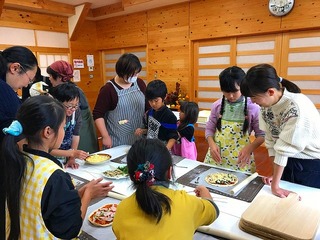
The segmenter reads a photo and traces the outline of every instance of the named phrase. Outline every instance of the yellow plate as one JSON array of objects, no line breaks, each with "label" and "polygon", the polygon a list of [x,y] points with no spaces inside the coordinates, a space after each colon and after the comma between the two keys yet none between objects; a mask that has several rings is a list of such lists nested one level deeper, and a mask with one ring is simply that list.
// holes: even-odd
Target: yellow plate
[{"label": "yellow plate", "polygon": [[104,163],[105,162],[110,160],[111,159],[111,155],[107,154],[102,154],[102,153],[100,154],[95,154],[91,155],[85,159],[86,163],[95,165]]}]

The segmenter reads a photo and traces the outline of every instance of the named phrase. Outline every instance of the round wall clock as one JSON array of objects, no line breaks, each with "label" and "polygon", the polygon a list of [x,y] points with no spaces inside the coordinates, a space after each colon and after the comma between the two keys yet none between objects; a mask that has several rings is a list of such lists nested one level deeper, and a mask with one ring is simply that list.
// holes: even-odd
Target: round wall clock
[{"label": "round wall clock", "polygon": [[283,16],[289,13],[292,9],[294,4],[294,0],[269,0],[269,11],[275,16]]}]

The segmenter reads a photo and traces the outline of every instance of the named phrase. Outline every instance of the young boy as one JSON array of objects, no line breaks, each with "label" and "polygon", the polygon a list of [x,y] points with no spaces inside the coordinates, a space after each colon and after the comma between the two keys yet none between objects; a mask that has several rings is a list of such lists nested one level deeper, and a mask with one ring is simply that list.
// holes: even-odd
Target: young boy
[{"label": "young boy", "polygon": [[178,138],[177,127],[177,118],[172,112],[164,103],[167,93],[167,89],[166,85],[163,81],[159,80],[152,80],[147,86],[146,90],[145,95],[152,109],[147,111],[144,117],[145,129],[137,128],[134,134],[139,135],[146,134],[148,138],[153,139],[157,138],[166,143],[169,152]]},{"label": "young boy", "polygon": [[53,149],[50,154],[59,158],[65,159],[67,161],[62,160],[65,167],[78,168],[79,164],[75,162],[75,158],[84,159],[90,154],[82,150],[78,150],[78,147],[80,139],[79,133],[82,122],[81,114],[81,110],[79,108],[80,102],[79,104],[80,95],[79,91],[76,85],[70,82],[66,82],[55,87],[50,90],[50,94],[55,98],[62,103],[66,111],[66,116],[65,135],[62,143],[59,149]]}]

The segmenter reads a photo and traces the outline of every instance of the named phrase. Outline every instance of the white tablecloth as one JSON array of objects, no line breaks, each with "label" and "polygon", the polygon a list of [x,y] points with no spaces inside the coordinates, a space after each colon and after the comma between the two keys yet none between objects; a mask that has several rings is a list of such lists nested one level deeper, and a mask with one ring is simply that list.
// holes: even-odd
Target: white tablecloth
[{"label": "white tablecloth", "polygon": [[[241,239],[255,240],[260,238],[254,236],[240,230],[238,226],[242,213],[247,209],[250,204],[246,202],[232,198],[223,197],[220,195],[212,194],[213,198],[220,210],[220,214],[217,220],[207,227],[200,227],[199,230],[209,234],[230,239],[242,240]],[[100,165],[89,165],[83,161],[77,160],[80,165],[79,169],[67,169],[67,172],[88,180],[91,180],[102,176],[101,173],[106,170],[119,166],[122,163],[116,163],[109,161]],[[87,212],[86,219],[83,224],[83,230],[98,239],[115,239],[111,227],[103,228],[93,227],[87,220],[87,218],[92,211],[107,203],[117,203],[120,201],[113,198],[107,197],[89,207]],[[320,189],[311,188],[283,181],[282,181],[280,186],[286,189],[291,190],[299,194],[306,203],[312,206],[320,208]],[[174,166],[175,177],[178,178],[197,166],[202,163],[197,161],[193,161],[186,159],[184,159]],[[128,196],[134,191],[130,186],[131,182],[129,178],[125,179],[115,180],[113,182],[115,192]],[[131,146],[120,146],[102,151],[103,153],[107,153],[112,156],[111,160],[125,155]],[[194,238],[195,240],[215,239],[212,236],[200,233],[195,233]],[[258,195],[268,195],[272,194],[269,186],[264,186],[261,190]],[[192,192],[193,188],[178,184],[172,187],[179,189],[184,189],[188,192]],[[319,228],[314,239],[316,240],[320,239],[320,230]],[[102,181],[111,181],[106,179]]]}]

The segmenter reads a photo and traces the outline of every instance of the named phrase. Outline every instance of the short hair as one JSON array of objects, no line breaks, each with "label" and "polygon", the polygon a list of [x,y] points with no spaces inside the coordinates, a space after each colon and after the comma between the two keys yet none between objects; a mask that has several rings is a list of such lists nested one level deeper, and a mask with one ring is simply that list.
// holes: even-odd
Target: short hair
[{"label": "short hair", "polygon": [[167,94],[167,88],[165,83],[161,80],[154,80],[150,82],[149,82],[146,88],[146,90],[145,95],[147,100],[151,100],[160,97],[164,100]]},{"label": "short hair", "polygon": [[80,100],[80,95],[78,87],[73,83],[71,82],[65,82],[67,83],[60,84],[55,87],[54,86],[51,90],[50,88],[50,94],[55,98],[61,102],[68,102],[73,100],[77,98]]},{"label": "short hair", "polygon": [[142,67],[142,66],[138,57],[133,54],[129,53],[125,53],[120,57],[116,63],[115,69],[118,76],[122,78],[126,78],[134,76],[137,73],[141,71]]}]

